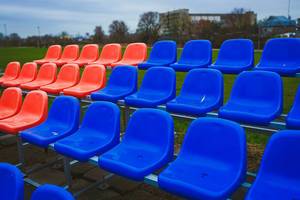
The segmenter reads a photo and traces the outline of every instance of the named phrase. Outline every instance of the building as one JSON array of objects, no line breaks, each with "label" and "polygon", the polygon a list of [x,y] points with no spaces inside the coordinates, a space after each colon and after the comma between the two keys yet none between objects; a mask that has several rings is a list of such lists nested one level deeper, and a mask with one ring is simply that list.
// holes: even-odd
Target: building
[{"label": "building", "polygon": [[257,14],[251,11],[249,11],[242,13],[191,13],[190,14],[189,9],[177,9],[179,10],[175,10],[163,13],[160,13],[160,24],[161,28],[160,30],[161,34],[166,34],[170,31],[168,31],[172,25],[178,23],[178,21],[183,20],[190,20],[190,22],[195,23],[196,23],[203,20],[212,22],[219,23],[224,27],[231,27],[237,24],[238,23],[242,23],[246,25],[250,25],[251,26],[256,24],[257,22]]},{"label": "building", "polygon": [[179,21],[190,20],[189,11],[189,9],[178,9],[180,10],[168,11],[170,12],[161,13],[159,14],[160,32],[161,35],[168,35],[173,26],[174,26],[178,24],[177,22]]},{"label": "building", "polygon": [[297,24],[296,21],[284,16],[271,16],[266,19],[260,22],[259,25],[261,33],[262,36],[273,35],[281,35],[289,33],[294,34],[295,34],[297,28]]}]

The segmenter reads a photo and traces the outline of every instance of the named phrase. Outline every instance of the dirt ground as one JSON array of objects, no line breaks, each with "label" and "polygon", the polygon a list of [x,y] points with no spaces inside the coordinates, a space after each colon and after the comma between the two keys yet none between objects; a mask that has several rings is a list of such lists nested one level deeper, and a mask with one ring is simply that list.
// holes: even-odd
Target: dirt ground
[{"label": "dirt ground", "polygon": [[[172,195],[152,186],[147,185],[143,183],[135,182],[129,180],[118,176],[114,176],[102,184],[80,195],[77,199],[80,200],[125,200],[179,200],[179,197]],[[102,178],[102,177],[108,173],[98,168],[86,163],[81,163],[72,167],[73,183],[72,192],[75,192],[84,187]],[[30,178],[37,182],[42,184],[49,183],[61,186],[65,184],[65,178],[64,178],[62,161],[58,161],[58,162],[49,167],[29,175]],[[26,149],[25,153],[26,169],[38,166],[44,163],[49,162],[56,158],[57,154],[51,151],[45,152],[45,150],[29,145]],[[4,140],[0,140],[0,162],[7,162],[12,164],[16,164],[18,160],[15,138],[12,138]],[[248,168],[252,171],[258,167],[260,159],[261,159],[262,151],[261,147],[256,145],[248,145]],[[243,199],[246,192],[246,188],[240,188],[232,197],[232,199]],[[29,200],[32,192],[35,188],[29,184],[25,184],[25,200]]]}]

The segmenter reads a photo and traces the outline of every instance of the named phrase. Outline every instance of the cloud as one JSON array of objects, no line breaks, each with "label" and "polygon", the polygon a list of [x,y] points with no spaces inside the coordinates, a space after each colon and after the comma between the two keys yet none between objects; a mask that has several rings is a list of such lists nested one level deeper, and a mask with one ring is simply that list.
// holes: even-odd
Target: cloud
[{"label": "cloud", "polygon": [[[180,8],[187,8],[194,13],[226,13],[237,7],[241,7],[252,10],[258,13],[258,18],[263,18],[270,15],[287,15],[287,0],[196,0],[153,0],[149,1],[133,0],[128,1],[114,0],[25,0],[1,0],[0,13],[0,24],[7,24],[9,33],[16,32],[23,36],[36,34],[36,27],[40,26],[43,34],[48,33],[56,34],[64,30],[72,34],[92,32],[96,25],[101,25],[107,33],[108,27],[111,22],[116,19],[125,21],[129,27],[131,32],[135,31],[140,14],[147,11],[155,11],[162,12]],[[300,0],[291,0],[291,14],[293,18],[300,17]],[[0,32],[4,29],[0,27]]]}]

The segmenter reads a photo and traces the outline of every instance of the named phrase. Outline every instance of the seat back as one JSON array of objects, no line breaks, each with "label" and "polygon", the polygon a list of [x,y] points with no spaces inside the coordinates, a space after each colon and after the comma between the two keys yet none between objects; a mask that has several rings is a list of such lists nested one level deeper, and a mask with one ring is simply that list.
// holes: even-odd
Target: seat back
[{"label": "seat back", "polygon": [[212,45],[210,41],[208,40],[191,40],[186,43],[185,44],[180,58],[178,62],[178,63],[183,64],[191,64],[206,63],[211,64],[212,60]]},{"label": "seat back", "polygon": [[100,135],[105,139],[113,140],[116,144],[119,140],[120,132],[120,111],[117,105],[110,102],[102,102],[97,102],[91,103],[87,110],[84,117],[81,127],[81,129],[93,130],[95,131],[88,131],[84,134],[86,134],[97,132]]},{"label": "seat back", "polygon": [[79,84],[82,85],[99,85],[102,87],[105,85],[106,81],[106,70],[104,66],[102,65],[95,64],[91,64],[91,65],[86,66],[84,70]]},{"label": "seat back", "polygon": [[8,109],[12,111],[12,114],[15,113],[19,112],[20,109],[22,104],[22,90],[19,88],[15,87],[11,87],[6,89],[2,92],[2,94],[0,100],[0,108],[1,110],[6,109]]},{"label": "seat back", "polygon": [[246,175],[247,166],[247,148],[246,137],[244,129],[238,124],[234,122],[227,120],[216,118],[210,118],[206,117],[197,119],[192,122],[187,131],[179,154],[177,159],[183,159],[189,162],[198,162],[204,165],[214,168],[225,169],[239,173],[244,176]]},{"label": "seat back", "polygon": [[113,44],[107,44],[104,46],[103,47],[100,55],[99,60],[111,60],[115,62],[119,61],[121,59],[122,53],[121,49],[121,45],[116,43],[111,43]]},{"label": "seat back", "polygon": [[19,169],[16,167],[12,165],[4,163],[0,163],[0,193],[1,199],[8,200],[19,200],[24,199],[24,187],[23,176]]},{"label": "seat back", "polygon": [[143,149],[148,150],[152,152],[156,152],[166,156],[167,159],[171,159],[173,157],[174,147],[174,125],[173,120],[169,113],[164,111],[155,109],[144,108],[138,110],[133,113],[130,119],[123,138],[122,143],[125,144],[136,147],[140,147]]},{"label": "seat back", "polygon": [[284,130],[286,131],[281,131],[273,135],[272,136],[267,145],[261,162],[260,168],[253,186],[250,192],[251,193],[255,194],[256,181],[266,178],[268,181],[273,180],[277,185],[282,184],[282,187],[291,187],[299,191],[300,181],[300,170],[299,172],[300,164],[300,160],[298,159],[300,150],[300,131],[292,130]]},{"label": "seat back", "polygon": [[56,97],[52,104],[48,114],[47,121],[51,124],[59,125],[60,124],[70,130],[70,132],[73,132],[77,130],[79,126],[80,114],[80,103],[78,99],[74,97],[68,96],[60,96]]},{"label": "seat back", "polygon": [[151,92],[160,93],[167,95],[170,95],[171,97],[175,97],[176,93],[176,74],[174,70],[170,68],[162,67],[152,67],[146,71],[144,78],[143,78],[141,86],[139,92],[143,93],[147,93]]},{"label": "seat back", "polygon": [[57,76],[57,78],[56,82],[61,82],[74,83],[74,84],[78,82],[80,77],[80,72],[79,68],[77,64],[66,64],[64,65],[63,65]]},{"label": "seat back", "polygon": [[126,48],[123,56],[122,61],[127,61],[125,60],[141,62],[146,60],[147,54],[147,45],[144,43],[130,43]]},{"label": "seat back", "polygon": [[66,190],[64,188],[52,185],[46,184],[39,187],[34,191],[32,195],[31,200],[75,200],[73,196]]},{"label": "seat back", "polygon": [[107,85],[108,88],[122,88],[130,90],[134,93],[137,89],[138,73],[138,71],[136,67],[128,66],[124,66],[118,67],[118,66],[114,68],[113,68],[112,72],[109,78]]},{"label": "seat back", "polygon": [[41,66],[37,75],[36,80],[41,81],[46,81],[50,83],[54,82],[56,78],[57,68],[56,64],[52,63],[46,63]]},{"label": "seat back", "polygon": [[33,62],[29,62],[24,64],[23,65],[23,66],[19,75],[18,79],[23,79],[34,80],[36,78],[37,72],[37,64]]},{"label": "seat back", "polygon": [[300,39],[298,38],[279,38],[275,39],[269,39],[265,45],[260,62],[259,62],[258,66],[269,67],[276,67],[295,66],[299,67],[300,65]]},{"label": "seat back", "polygon": [[150,55],[148,61],[149,62],[165,62],[172,63],[176,62],[177,58],[177,48],[176,43],[175,41],[167,40],[163,40],[161,41],[155,42],[150,53]]},{"label": "seat back", "polygon": [[283,86],[281,78],[279,75],[273,72],[261,71],[244,71],[238,75],[234,83],[229,100],[229,102],[233,102],[241,104],[245,103],[249,104],[251,101],[251,104],[259,106],[270,106],[278,108],[281,112],[282,108],[283,96]]},{"label": "seat back", "polygon": [[53,45],[49,46],[49,47],[44,58],[45,59],[55,59],[55,60],[60,58],[62,50],[62,49],[61,45]]},{"label": "seat back", "polygon": [[247,66],[253,66],[254,62],[254,45],[252,41],[253,40],[245,39],[231,39],[223,42],[220,49],[217,59],[215,64],[220,65]]},{"label": "seat back", "polygon": [[37,119],[43,121],[47,118],[48,110],[48,97],[46,92],[38,90],[34,90],[34,91],[29,92],[25,97],[23,104],[20,111],[17,115],[22,117],[24,118],[28,118],[36,120]]},{"label": "seat back", "polygon": [[74,44],[70,45],[65,46],[61,57],[62,60],[74,60],[78,58],[79,54],[79,46]]},{"label": "seat back", "polygon": [[80,55],[78,59],[79,60],[83,59],[84,60],[89,60],[93,61],[97,59],[99,55],[99,50],[98,50],[99,48],[97,44],[88,44],[84,46],[83,47],[81,51]]},{"label": "seat back", "polygon": [[5,69],[3,77],[6,77],[17,78],[19,74],[21,69],[20,64],[20,62],[12,62],[8,63]]},{"label": "seat back", "polygon": [[189,71],[185,79],[179,96],[196,99],[198,99],[202,101],[206,101],[207,99],[211,100],[215,100],[221,106],[223,102],[223,77],[222,73],[217,70],[209,69],[194,69],[190,71]]}]

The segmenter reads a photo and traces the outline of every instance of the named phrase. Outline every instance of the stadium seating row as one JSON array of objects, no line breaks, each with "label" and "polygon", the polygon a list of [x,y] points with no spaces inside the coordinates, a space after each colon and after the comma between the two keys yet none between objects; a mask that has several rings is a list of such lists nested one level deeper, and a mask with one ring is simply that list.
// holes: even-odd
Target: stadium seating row
[{"label": "stadium seating row", "polygon": [[[20,170],[16,167],[12,165],[5,163],[0,163],[0,193],[1,199],[6,200],[23,200],[24,198],[24,185],[23,176]],[[41,186],[33,192],[31,199],[32,200],[74,200],[74,199],[71,194],[62,188],[52,185],[47,184],[42,186]]]},{"label": "stadium seating row", "polygon": [[96,91],[104,87],[106,82],[106,71],[104,65],[92,64],[87,66],[84,70],[80,80],[80,70],[77,64],[66,64],[62,67],[57,76],[57,66],[53,63],[46,63],[41,66],[39,70],[37,70],[37,66],[34,62],[24,64],[21,71],[20,68],[20,64],[17,62],[12,62],[8,64],[8,65],[3,76],[0,80],[0,84],[5,87],[19,87],[26,90],[33,90],[40,89],[52,94],[58,94],[62,92],[66,94],[73,95],[79,98],[84,97],[94,91]]},{"label": "stadium seating row", "polygon": [[122,59],[121,44],[111,43],[113,44],[108,44],[103,47],[99,57],[99,48],[97,44],[90,44],[83,46],[83,47],[79,56],[79,45],[67,45],[62,52],[62,47],[59,45],[53,45],[49,47],[44,58],[39,60],[32,61],[38,64],[55,63],[58,67],[68,63],[71,64],[77,64],[81,67],[90,64],[98,64],[112,67],[122,65],[131,65],[135,66],[139,63],[145,61],[147,54],[147,45],[143,43],[132,43],[127,46]]},{"label": "stadium seating row", "polygon": [[[106,82],[105,69],[103,66],[93,65],[88,65],[84,70],[81,79],[78,84],[79,74],[79,67],[73,64],[66,64],[61,69],[55,82],[44,86],[38,84],[41,82],[44,83],[41,75],[32,82],[21,84],[20,87],[24,89],[40,89],[53,94],[58,94],[62,92],[63,94],[83,98],[90,94],[88,97],[95,101],[110,101],[115,103],[123,99],[126,105],[134,107],[156,107],[160,105],[166,104],[167,111],[181,114],[197,116],[203,116],[212,111],[219,110],[219,117],[225,118],[244,123],[258,125],[266,125],[281,115],[282,111],[283,99],[283,84],[280,76],[274,72],[260,71],[246,71],[239,74],[236,79],[232,89],[231,95],[227,103],[223,107],[223,76],[218,70],[212,69],[195,69],[188,72],[179,95],[176,98],[176,74],[173,69],[164,67],[154,67],[147,70],[141,84],[139,90],[137,90],[137,69],[131,66],[122,66],[114,68],[106,87],[104,87]],[[296,96],[294,104],[286,119],[288,128],[300,129],[300,115],[298,107],[300,88]],[[46,67],[55,67],[55,65],[50,63],[43,64],[38,74],[42,74],[43,69],[48,76]],[[4,87],[11,85],[5,84],[13,81],[3,82]]]},{"label": "stadium seating row", "polygon": [[[91,157],[99,155],[98,162],[99,167],[115,174],[137,181],[143,181],[144,177],[163,168],[158,177],[158,186],[165,190],[184,197],[194,199],[226,199],[242,184],[246,176],[247,145],[244,129],[237,123],[223,119],[213,118],[200,118],[193,121],[187,131],[180,152],[175,160],[173,160],[174,146],[174,126],[172,117],[166,112],[161,110],[148,108],[140,109],[132,114],[124,135],[120,143],[120,111],[117,105],[109,102],[94,102],[87,109],[81,125],[79,127],[79,115],[80,105],[77,98],[65,96],[59,96],[54,101],[46,121],[35,127],[20,132],[21,140],[44,148],[53,142],[55,151],[67,157],[83,162],[88,161]],[[272,136],[264,154],[259,172],[254,183],[248,192],[247,199],[272,199],[276,197],[283,199],[292,199],[299,196],[299,172],[300,162],[294,158],[300,150],[300,138],[299,131],[281,131]]]},{"label": "stadium seating row", "polygon": [[[48,62],[54,62],[59,66],[66,63],[75,63],[81,66],[89,64],[101,64],[105,66],[131,65],[138,66],[139,69],[146,69],[157,66],[168,66],[172,68],[176,71],[188,71],[197,68],[204,68],[208,67],[220,70],[222,73],[237,74],[243,71],[249,70],[254,67],[254,45],[252,41],[248,39],[231,39],[223,42],[220,49],[216,62],[212,64],[212,46],[210,41],[206,40],[192,40],[187,42],[184,46],[180,59],[177,62],[177,47],[175,41],[165,40],[156,42],[153,46],[148,59],[145,63],[147,47],[142,43],[137,43],[129,44],[126,49],[122,60],[120,62],[121,56],[121,46],[118,44],[109,44],[104,46],[98,61],[94,61],[98,58],[98,46],[94,44],[84,46],[81,53],[80,57],[74,61],[77,56],[69,56],[77,53],[68,53],[72,51],[79,51],[77,46],[77,50],[73,50],[76,45],[70,45],[66,46],[61,57],[58,61],[54,61],[60,57],[61,46],[57,45],[50,46],[44,59],[36,61],[39,65]],[[300,38],[278,38],[276,39],[270,39],[266,44],[263,51],[262,56],[260,61],[254,69],[259,70],[272,71],[284,75],[292,76],[300,71]]]}]

